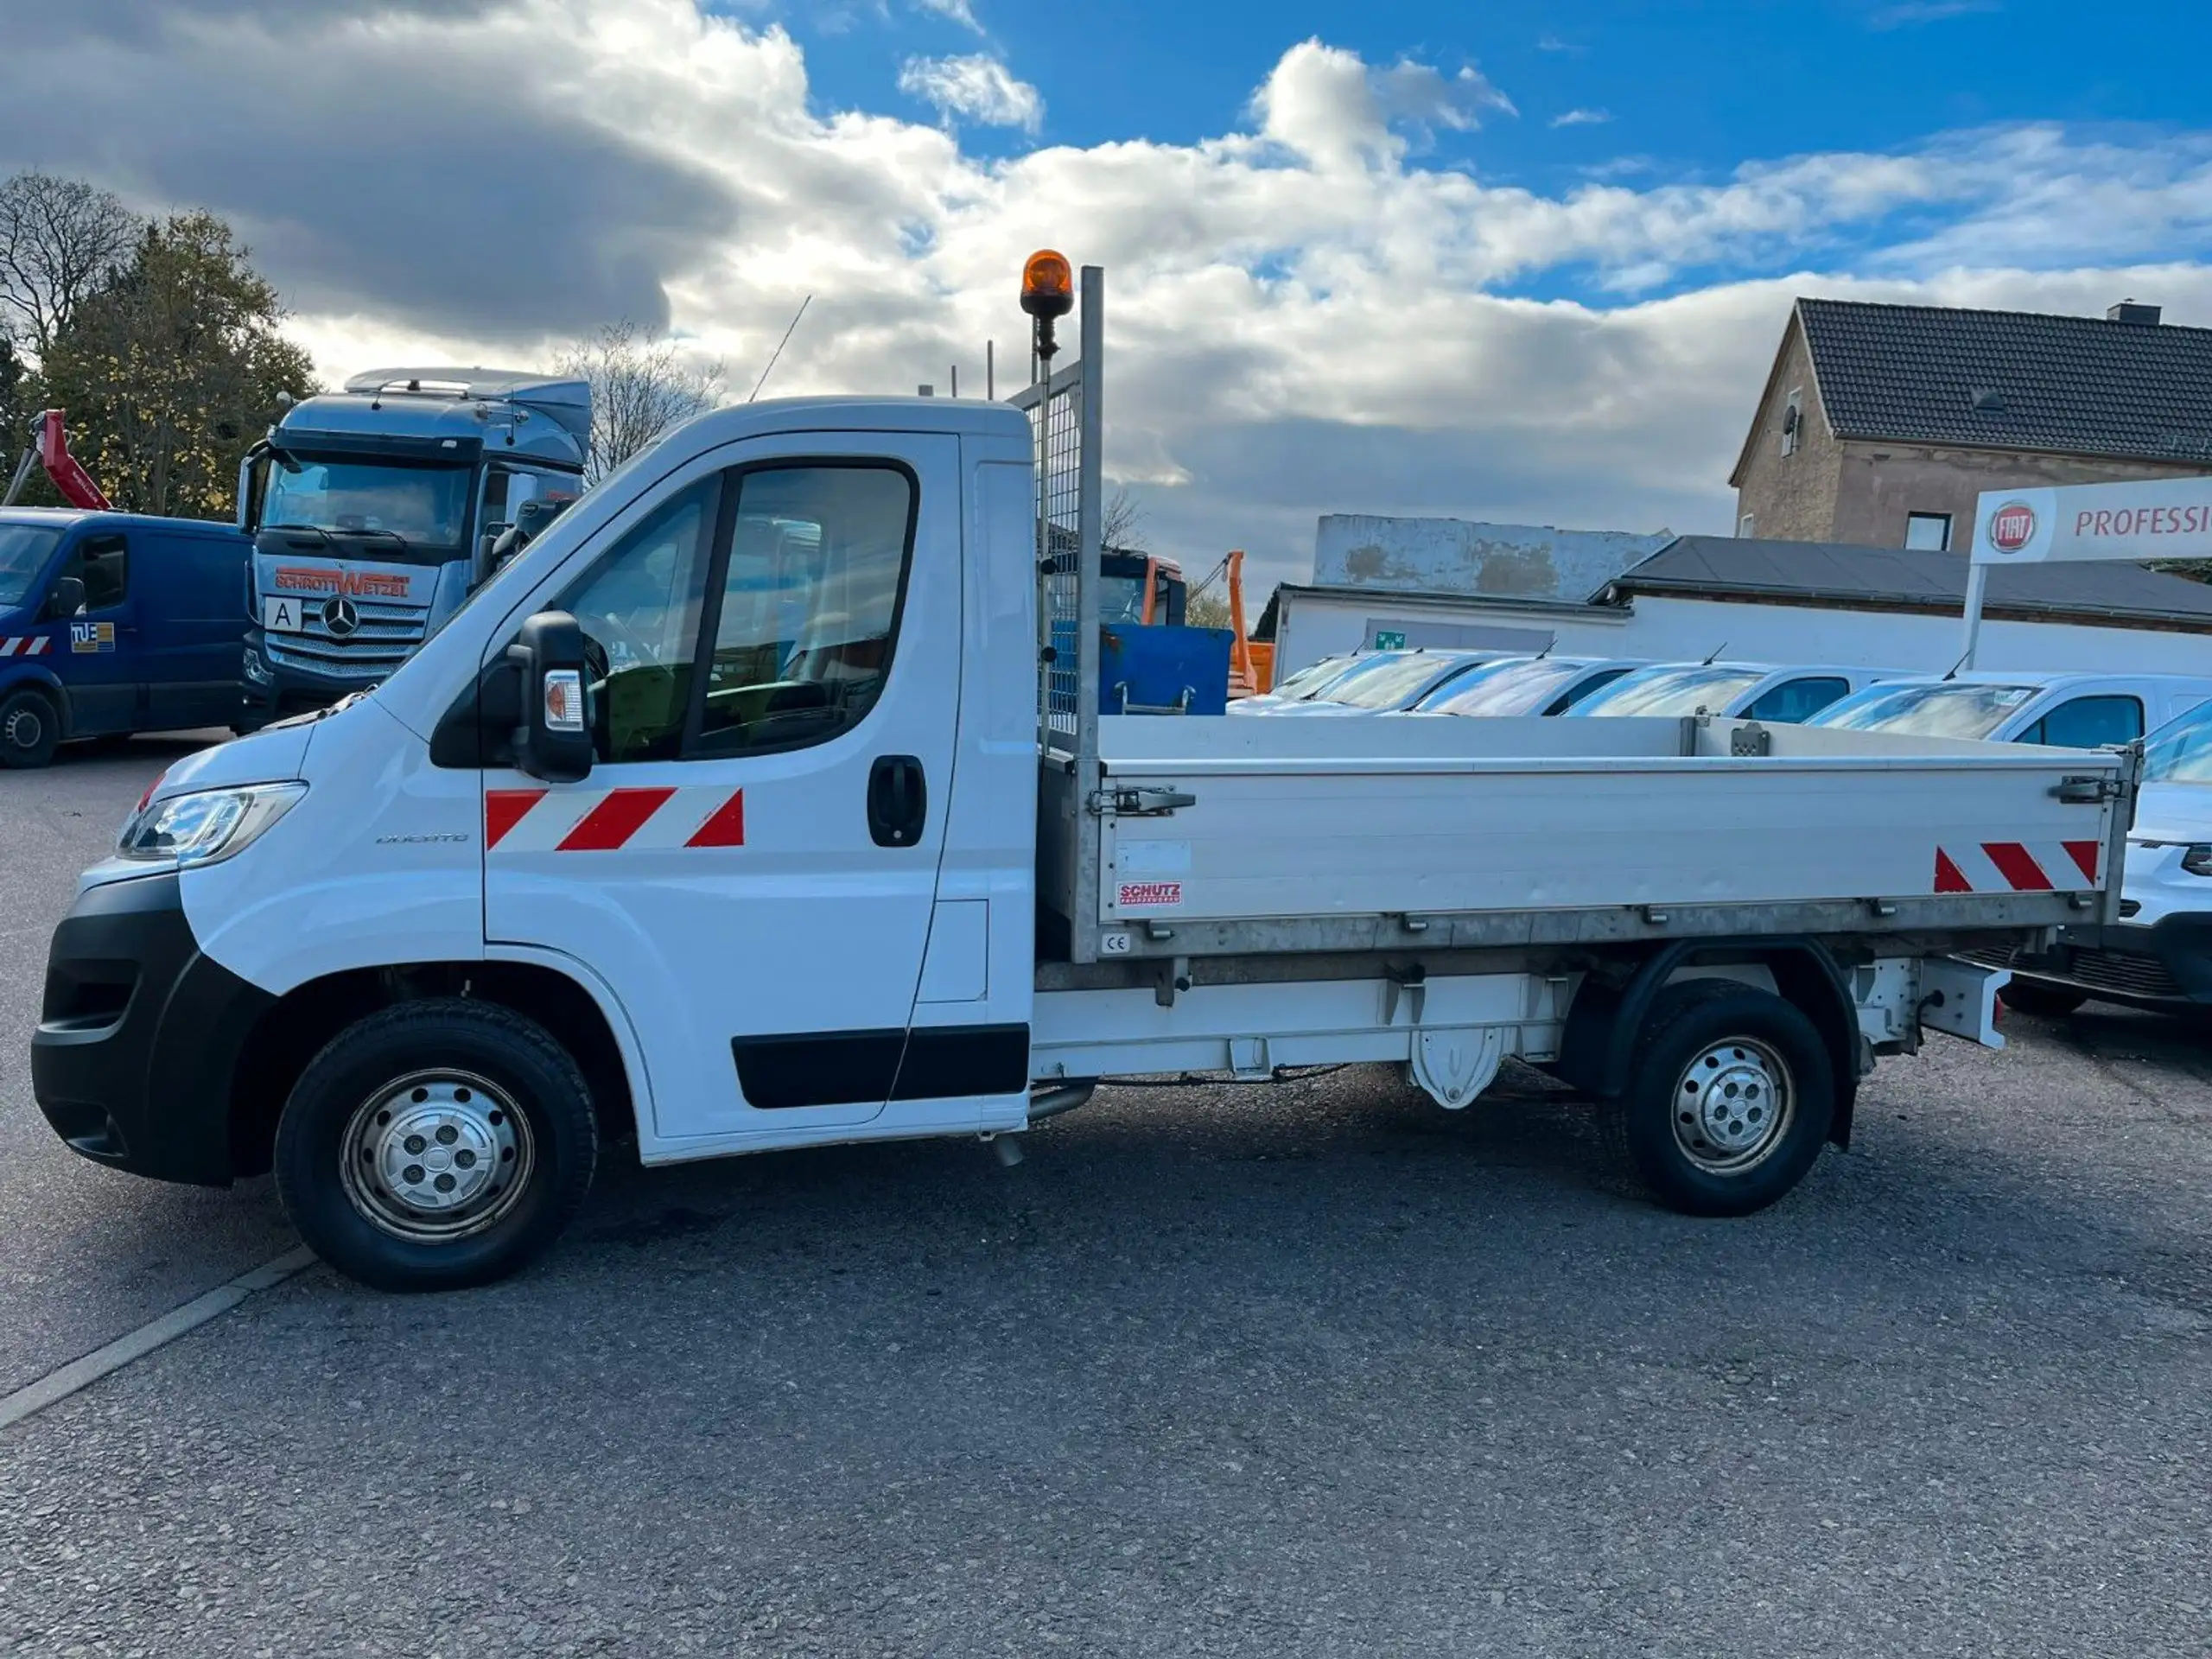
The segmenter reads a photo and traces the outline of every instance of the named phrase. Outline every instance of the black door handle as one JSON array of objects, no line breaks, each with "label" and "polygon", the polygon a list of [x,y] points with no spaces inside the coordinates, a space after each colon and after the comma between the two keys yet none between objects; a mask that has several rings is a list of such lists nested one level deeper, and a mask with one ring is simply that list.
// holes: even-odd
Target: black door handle
[{"label": "black door handle", "polygon": [[887,847],[915,846],[921,839],[926,819],[926,783],[920,761],[912,755],[879,756],[872,766],[868,794],[868,813],[871,836],[877,845]]}]

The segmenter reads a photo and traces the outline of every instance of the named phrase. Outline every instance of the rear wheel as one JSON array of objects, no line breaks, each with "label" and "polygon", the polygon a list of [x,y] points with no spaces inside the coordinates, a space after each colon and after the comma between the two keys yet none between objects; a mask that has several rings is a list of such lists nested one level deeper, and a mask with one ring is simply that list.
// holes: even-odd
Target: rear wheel
[{"label": "rear wheel", "polygon": [[60,737],[60,720],[54,704],[41,692],[26,688],[0,699],[0,766],[22,769],[44,766],[51,762]]},{"label": "rear wheel", "polygon": [[1790,1191],[1817,1160],[1835,1110],[1833,1063],[1817,1031],[1802,1012],[1778,995],[1732,981],[1692,981],[1665,988],[1656,1000],[1639,1035],[1628,1090],[1606,1112],[1611,1140],[1636,1177],[1663,1204],[1685,1214],[1738,1217],[1767,1207]]},{"label": "rear wheel", "polygon": [[2056,1019],[2072,1014],[2088,1000],[2088,994],[2073,988],[2031,980],[2013,979],[1998,995],[2009,1008],[2033,1016]]},{"label": "rear wheel", "polygon": [[277,1128],[274,1173],[290,1220],[320,1256],[354,1279],[385,1290],[442,1289],[483,1284],[516,1271],[549,1246],[582,1205],[595,1166],[598,1137],[588,1085],[571,1056],[542,1027],[504,1007],[458,999],[434,999],[387,1009],[346,1027],[311,1062],[293,1090]]}]

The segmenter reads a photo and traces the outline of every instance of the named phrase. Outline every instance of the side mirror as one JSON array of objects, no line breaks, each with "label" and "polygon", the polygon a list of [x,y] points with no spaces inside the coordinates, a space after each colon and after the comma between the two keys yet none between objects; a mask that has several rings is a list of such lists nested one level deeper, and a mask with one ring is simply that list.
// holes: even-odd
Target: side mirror
[{"label": "side mirror", "polygon": [[524,622],[515,643],[507,648],[506,658],[520,668],[523,678],[521,717],[513,734],[514,765],[526,774],[547,783],[576,783],[590,774],[594,757],[584,632],[574,617],[563,611],[538,612]]},{"label": "side mirror", "polygon": [[56,579],[51,589],[47,607],[47,620],[67,619],[81,613],[86,608],[87,596],[85,582],[79,577],[66,576]]}]

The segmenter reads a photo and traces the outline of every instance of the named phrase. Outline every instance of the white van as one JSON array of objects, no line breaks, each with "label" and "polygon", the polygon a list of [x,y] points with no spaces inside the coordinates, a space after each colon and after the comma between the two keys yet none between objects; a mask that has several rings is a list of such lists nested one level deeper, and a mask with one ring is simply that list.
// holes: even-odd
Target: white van
[{"label": "white van", "polygon": [[1746,718],[1775,724],[1801,724],[1817,712],[1880,680],[1895,677],[1897,671],[1831,665],[1785,667],[1752,663],[1658,664],[1633,672],[1583,699],[1567,712],[1571,716],[1681,716],[1704,712],[1716,717]]},{"label": "white van", "polygon": [[1970,673],[1887,681],[1829,706],[1808,722],[1826,728],[2087,748],[2131,742],[2212,697],[2212,677],[2151,674],[2046,673],[2019,671]]},{"label": "white van", "polygon": [[2120,920],[2107,925],[2080,924],[2062,929],[2056,949],[2010,960],[2015,977],[2000,995],[2008,1006],[2030,1014],[2055,1017],[2069,1014],[2091,999],[2176,1013],[2212,1004],[2212,701],[2205,701],[2152,734],[2145,745],[2144,780],[2126,851]]}]

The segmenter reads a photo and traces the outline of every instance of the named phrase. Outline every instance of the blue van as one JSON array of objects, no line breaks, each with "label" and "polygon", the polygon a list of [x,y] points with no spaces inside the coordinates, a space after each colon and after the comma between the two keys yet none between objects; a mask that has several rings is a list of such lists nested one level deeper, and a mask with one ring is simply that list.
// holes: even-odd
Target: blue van
[{"label": "blue van", "polygon": [[42,766],[63,741],[232,724],[238,715],[250,541],[230,525],[111,512],[0,509],[0,767]]}]

